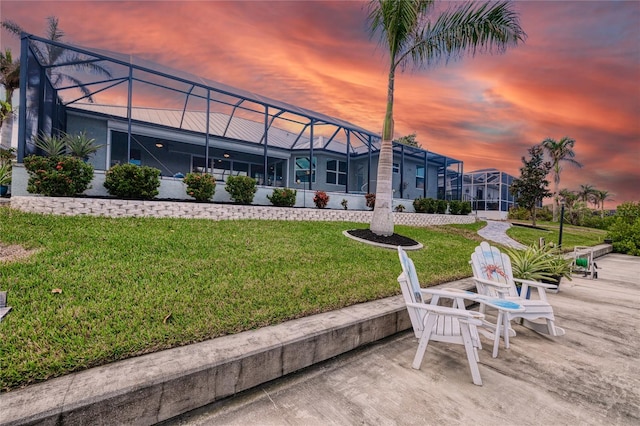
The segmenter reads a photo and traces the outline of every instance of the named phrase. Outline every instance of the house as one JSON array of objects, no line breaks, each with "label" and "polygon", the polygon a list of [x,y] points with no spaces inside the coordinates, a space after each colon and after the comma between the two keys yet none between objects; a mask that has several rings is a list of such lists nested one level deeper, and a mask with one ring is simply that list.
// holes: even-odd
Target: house
[{"label": "house", "polygon": [[509,187],[513,183],[514,177],[506,173],[493,168],[488,168],[464,173],[462,186],[463,194],[463,200],[472,202],[472,213],[481,218],[496,220],[507,220],[509,209],[514,206],[514,197],[509,191]]},{"label": "house", "polygon": [[[375,192],[380,138],[378,134],[343,120],[119,53],[84,48],[23,34],[21,57],[22,65],[18,138],[18,163],[28,154],[39,154],[34,141],[39,134],[72,133],[83,131],[103,147],[89,160],[98,174],[116,164],[129,163],[160,168],[163,186],[172,185],[177,189],[173,192],[159,191],[177,198],[189,198],[175,181],[189,172],[211,172],[222,186],[229,175],[246,175],[256,179],[260,190],[270,192],[273,187],[290,187],[310,196],[317,190],[340,194],[332,208],[340,208],[340,198],[357,197],[360,201],[349,206],[364,206],[364,193]],[[411,211],[411,202],[418,197],[461,199],[463,165],[461,161],[419,148],[394,143],[393,185],[395,198]],[[62,52],[53,63],[45,63],[48,48]],[[98,180],[93,186],[94,193],[106,192]],[[257,197],[257,203],[266,202],[266,197]],[[94,74],[96,66],[106,71]]]}]

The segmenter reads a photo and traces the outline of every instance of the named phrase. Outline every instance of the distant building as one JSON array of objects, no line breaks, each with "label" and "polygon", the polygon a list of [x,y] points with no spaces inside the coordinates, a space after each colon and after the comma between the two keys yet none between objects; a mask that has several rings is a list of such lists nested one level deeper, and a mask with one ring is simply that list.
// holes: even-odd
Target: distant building
[{"label": "distant building", "polygon": [[[357,195],[375,191],[380,138],[378,134],[339,119],[126,55],[64,44],[26,34],[22,38],[21,114],[18,137],[18,163],[27,155],[39,152],[34,142],[37,135],[85,131],[103,147],[89,160],[97,171],[107,170],[115,164],[130,163],[160,168],[164,182],[194,171],[212,173],[222,186],[229,175],[253,176],[261,187],[287,187],[311,193],[316,190]],[[422,149],[394,143],[393,178],[394,198],[405,200],[404,205],[410,210],[411,201],[418,197],[462,199],[462,161]],[[52,64],[42,63],[40,52],[50,48],[58,49],[60,59]],[[110,71],[110,76],[92,73],[82,65],[95,63]],[[72,74],[73,80],[58,78],[65,74]]]},{"label": "distant building", "polygon": [[463,200],[470,201],[472,205],[472,212],[479,217],[494,220],[507,220],[509,209],[514,206],[514,198],[509,191],[509,187],[513,183],[514,177],[506,173],[493,168],[488,168],[464,173],[462,186],[463,194]]}]

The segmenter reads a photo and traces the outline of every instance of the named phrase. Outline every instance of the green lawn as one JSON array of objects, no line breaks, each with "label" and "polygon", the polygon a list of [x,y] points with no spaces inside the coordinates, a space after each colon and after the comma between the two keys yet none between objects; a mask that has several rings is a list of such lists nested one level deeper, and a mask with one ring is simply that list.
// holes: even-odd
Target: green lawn
[{"label": "green lawn", "polygon": [[[400,290],[396,280],[400,270],[396,252],[359,243],[343,236],[342,230],[366,227],[362,224],[328,222],[220,221],[174,219],[69,217],[28,214],[0,207],[0,239],[3,244],[16,244],[39,250],[32,257],[17,262],[0,264],[0,288],[9,291],[8,298],[12,311],[0,324],[0,390],[6,390],[115,360],[224,335],[397,294]],[[396,227],[396,231],[423,243],[426,248],[410,254],[418,266],[421,282],[434,284],[470,276],[469,256],[480,240],[476,233],[481,224],[431,228]],[[61,289],[63,293],[52,293],[52,289]]]},{"label": "green lawn", "polygon": [[[510,237],[526,245],[538,244],[539,238],[544,238],[546,243],[558,244],[559,240],[559,224],[551,222],[539,222],[535,225],[544,230],[533,229],[520,226],[513,226],[506,232]],[[573,250],[574,246],[592,246],[602,244],[607,233],[607,231],[564,224],[563,231],[562,249],[566,252]]]},{"label": "green lawn", "polygon": [[[360,243],[342,236],[342,230],[368,227],[363,224],[333,222],[221,221],[175,219],[70,217],[21,213],[7,208],[0,208],[0,242],[38,250],[31,257],[10,263],[0,263],[0,289],[9,291],[8,298],[12,311],[0,324],[0,392],[75,371],[150,352],[186,344],[397,294],[399,289],[396,279],[400,271],[397,252]],[[423,228],[396,226],[396,232],[424,243],[425,249],[409,253],[417,264],[420,281],[428,286],[470,276],[469,255],[481,239],[476,233],[484,222],[474,224]],[[524,242],[537,240],[537,234],[523,228],[511,228],[511,236]],[[565,239],[568,244],[575,236],[597,234],[602,231],[566,228]]]}]

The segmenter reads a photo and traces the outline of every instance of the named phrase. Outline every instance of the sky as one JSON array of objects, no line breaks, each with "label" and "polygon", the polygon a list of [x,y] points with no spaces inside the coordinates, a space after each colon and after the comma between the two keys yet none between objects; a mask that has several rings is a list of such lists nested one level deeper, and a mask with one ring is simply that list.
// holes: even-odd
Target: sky
[{"label": "sky", "polygon": [[[578,191],[583,184],[611,193],[605,208],[612,208],[625,201],[640,201],[640,1],[537,1],[512,1],[527,36],[526,42],[501,54],[478,54],[427,68],[408,67],[395,78],[395,138],[414,133],[423,148],[464,161],[464,172],[493,167],[518,177],[527,149],[547,138],[558,140],[566,136],[576,139],[574,150],[582,168],[564,164],[559,187]],[[242,89],[333,116],[380,134],[387,97],[388,56],[376,37],[370,37],[367,22],[368,2],[354,1],[16,1],[0,0],[0,18],[13,20],[32,34],[44,36],[47,16],[57,16],[67,43],[130,54]],[[0,48],[19,52],[19,40],[4,30],[0,32]],[[445,8],[457,2],[440,1],[437,8]]]}]

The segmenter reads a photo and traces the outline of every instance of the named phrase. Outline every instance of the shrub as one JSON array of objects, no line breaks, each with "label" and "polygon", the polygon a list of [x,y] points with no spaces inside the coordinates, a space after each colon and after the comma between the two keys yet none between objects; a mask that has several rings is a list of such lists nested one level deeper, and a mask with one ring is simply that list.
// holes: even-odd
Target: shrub
[{"label": "shrub", "polygon": [[536,211],[536,220],[543,221],[552,221],[553,219],[553,214],[551,209],[547,206],[543,206],[542,208],[538,208]]},{"label": "shrub", "polygon": [[415,211],[419,213],[436,213],[436,200],[430,198],[426,198],[420,197],[415,199],[413,203]]},{"label": "shrub", "polygon": [[440,200],[435,200],[436,205],[436,209],[435,213],[440,214],[445,214],[447,209],[448,204],[446,200],[438,199]]},{"label": "shrub", "polygon": [[406,207],[402,204],[400,204],[396,206],[395,209],[396,212],[404,212],[405,208]]},{"label": "shrub", "polygon": [[416,213],[426,213],[426,198],[421,197],[417,197],[419,198],[414,199],[413,204],[414,209]]},{"label": "shrub", "polygon": [[229,193],[232,200],[240,204],[251,204],[257,189],[255,179],[247,176],[230,176],[227,178],[225,190]]},{"label": "shrub", "polygon": [[215,179],[212,175],[205,173],[204,174],[198,173],[189,173],[184,177],[183,181],[187,186],[186,193],[190,196],[194,198],[198,201],[210,201],[215,192],[215,188],[216,184]]},{"label": "shrub", "polygon": [[[531,220],[531,214],[529,210],[525,208],[521,207],[510,207],[508,215],[508,219],[519,220]],[[536,208],[536,220],[543,221],[552,221],[552,212],[547,206],[540,208]]]},{"label": "shrub", "polygon": [[529,210],[523,207],[515,206],[514,206],[509,209],[508,218],[508,219],[517,220],[529,220],[530,218],[530,214]]},{"label": "shrub", "polygon": [[614,216],[609,216],[601,217],[599,213],[600,212],[592,211],[592,214],[584,217],[582,222],[582,226],[599,229],[606,230],[614,223]]},{"label": "shrub", "polygon": [[158,169],[146,166],[139,166],[132,164],[120,164],[114,166],[107,171],[105,179],[104,186],[110,195],[120,198],[133,199],[151,199],[158,195],[158,188],[160,185],[160,170]]},{"label": "shrub", "polygon": [[295,205],[296,201],[297,192],[295,189],[283,188],[275,188],[271,196],[267,195],[267,197],[271,202],[275,206],[290,207]]},{"label": "shrub", "polygon": [[74,196],[83,192],[89,187],[94,174],[94,171],[92,166],[79,159],[68,156],[60,156],[44,157],[32,155],[24,158],[24,164],[29,174],[29,179],[27,185],[27,192],[50,196]]},{"label": "shrub", "polygon": [[471,212],[472,206],[471,208],[471,203],[472,202],[468,201],[453,200],[449,202],[449,213],[453,215],[467,215]]},{"label": "shrub", "polygon": [[322,209],[324,209],[327,205],[329,201],[329,196],[323,191],[316,191],[313,201],[317,208]]},{"label": "shrub", "polygon": [[460,214],[463,215],[468,215],[472,212],[472,208],[471,201],[462,201],[461,203],[461,207]]},{"label": "shrub", "polygon": [[614,217],[614,221],[609,230],[607,237],[612,240],[613,248],[614,252],[624,253],[636,256],[640,256],[640,202],[627,202],[618,206]]},{"label": "shrub", "polygon": [[373,193],[367,193],[366,195],[365,193],[366,205],[367,207],[371,209],[374,209],[375,207],[375,201],[376,195]]},{"label": "shrub", "polygon": [[457,200],[451,200],[449,203],[449,213],[453,215],[460,215],[461,213],[462,206],[462,202]]},{"label": "shrub", "polygon": [[346,199],[342,199],[341,204],[343,206],[344,210],[347,210],[348,208],[348,200]]}]

